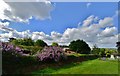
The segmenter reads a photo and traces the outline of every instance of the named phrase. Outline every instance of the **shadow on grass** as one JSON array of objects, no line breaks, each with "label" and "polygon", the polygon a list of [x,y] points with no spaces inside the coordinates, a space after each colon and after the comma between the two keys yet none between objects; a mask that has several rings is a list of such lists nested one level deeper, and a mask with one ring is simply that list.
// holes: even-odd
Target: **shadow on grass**
[{"label": "shadow on grass", "polygon": [[68,56],[68,59],[66,61],[62,61],[58,63],[54,63],[53,65],[53,63],[48,65],[44,70],[44,68],[40,70],[39,68],[38,71],[32,73],[32,74],[39,73],[39,74],[42,73],[42,74],[47,73],[51,73],[60,69],[65,69],[70,68],[74,66],[79,66],[77,65],[81,63],[81,65],[83,61],[91,60],[99,58],[96,56],[82,56],[78,57],[71,55],[73,56]]},{"label": "shadow on grass", "polygon": [[67,60],[65,60],[58,62],[51,61],[45,62],[39,62],[33,57],[22,57],[8,56],[10,55],[6,56],[7,55],[3,56],[5,55],[2,56],[3,60],[2,62],[3,66],[2,64],[3,68],[2,66],[3,75],[9,74],[16,75],[16,74],[19,75],[23,74],[22,76],[25,74],[27,74],[27,75],[34,71],[39,70],[43,70],[42,72],[44,72],[43,68],[44,69],[46,68],[50,68],[54,69],[52,71],[48,69],[49,72],[51,72],[58,69],[62,68],[66,69],[64,68],[69,68],[77,65],[77,63],[82,63],[83,61],[92,60],[97,58],[99,57],[94,55],[92,56],[93,55],[85,56],[81,56],[77,57],[72,55],[70,56],[68,56]]}]

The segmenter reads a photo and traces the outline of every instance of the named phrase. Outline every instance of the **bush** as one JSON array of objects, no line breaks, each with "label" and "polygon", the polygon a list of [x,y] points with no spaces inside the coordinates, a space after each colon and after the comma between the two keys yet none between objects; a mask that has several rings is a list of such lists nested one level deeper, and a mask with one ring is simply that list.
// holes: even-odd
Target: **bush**
[{"label": "bush", "polygon": [[57,62],[63,59],[66,59],[67,56],[65,54],[62,49],[63,48],[57,47],[53,46],[55,47],[46,47],[41,51],[42,52],[37,54],[37,59],[38,57],[39,61],[43,61],[52,60],[56,62]]},{"label": "bush", "polygon": [[26,38],[22,39],[15,39],[10,42],[16,45],[20,45],[29,46],[33,46],[34,45],[34,41],[30,38]]},{"label": "bush", "polygon": [[105,48],[100,48],[100,50],[99,54],[101,57],[105,57],[106,56],[105,52]]},{"label": "bush", "polygon": [[52,46],[58,46],[58,43],[54,42],[53,41]]},{"label": "bush", "polygon": [[19,45],[19,47],[21,47],[23,49],[27,50],[31,52],[31,55],[37,54],[36,53],[41,51],[43,48],[44,47],[36,46],[27,46]]},{"label": "bush", "polygon": [[18,54],[22,55],[23,54],[22,49],[18,47],[8,43],[2,42],[0,42],[0,49],[4,55],[4,53],[11,53],[11,55],[18,55]]}]

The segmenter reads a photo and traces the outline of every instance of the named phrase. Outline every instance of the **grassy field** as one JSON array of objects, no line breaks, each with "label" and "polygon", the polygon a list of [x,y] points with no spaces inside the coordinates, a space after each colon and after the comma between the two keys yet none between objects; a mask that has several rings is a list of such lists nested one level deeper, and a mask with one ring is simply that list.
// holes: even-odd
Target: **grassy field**
[{"label": "grassy field", "polygon": [[93,60],[85,61],[83,62],[73,63],[57,68],[53,67],[49,67],[44,69],[32,72],[32,74],[118,74],[118,62],[116,61],[104,61],[97,59]]}]

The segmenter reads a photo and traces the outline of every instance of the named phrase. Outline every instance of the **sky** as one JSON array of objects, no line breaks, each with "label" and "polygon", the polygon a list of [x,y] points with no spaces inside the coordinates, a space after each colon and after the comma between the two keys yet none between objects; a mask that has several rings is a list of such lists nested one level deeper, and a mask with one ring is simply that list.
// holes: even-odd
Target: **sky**
[{"label": "sky", "polygon": [[69,45],[70,42],[74,40],[80,39],[86,41],[89,45],[91,47],[96,44],[99,47],[110,47],[108,48],[116,47],[116,43],[118,40],[118,34],[119,36],[118,29],[118,14],[119,12],[118,7],[118,3],[116,2],[51,2],[47,0],[43,0],[43,2],[21,2],[23,3],[17,2],[19,3],[10,2],[6,3],[2,0],[0,0],[0,5],[2,5],[2,7],[0,7],[0,41],[8,41],[8,39],[12,37],[17,38],[24,38],[29,37],[34,40],[40,39],[44,40],[47,44],[51,44],[52,42],[56,42],[60,44],[61,45]]}]

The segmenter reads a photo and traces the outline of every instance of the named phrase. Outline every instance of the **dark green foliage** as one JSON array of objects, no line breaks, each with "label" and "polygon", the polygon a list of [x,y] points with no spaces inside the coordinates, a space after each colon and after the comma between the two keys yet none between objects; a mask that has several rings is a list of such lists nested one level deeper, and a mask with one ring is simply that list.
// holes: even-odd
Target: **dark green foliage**
[{"label": "dark green foliage", "polygon": [[85,41],[81,40],[75,40],[77,41],[72,41],[69,46],[69,48],[73,51],[77,52],[78,53],[85,54],[89,54],[91,49],[90,48],[89,46]]},{"label": "dark green foliage", "polygon": [[54,42],[53,41],[52,46],[58,46],[58,43]]},{"label": "dark green foliage", "polygon": [[17,45],[21,44],[19,43],[20,41],[20,38],[19,40],[15,39],[17,40],[12,40],[11,43]]},{"label": "dark green foliage", "polygon": [[18,46],[22,48],[20,49],[23,49],[27,51],[30,51],[32,55],[37,53],[37,52],[42,50],[44,46],[47,46],[47,42],[46,44],[43,40],[38,40],[35,42],[30,38],[19,39],[15,39],[11,38],[9,41],[13,44]]},{"label": "dark green foliage", "polygon": [[23,41],[21,45],[32,46],[34,45],[34,41],[30,38],[27,38],[23,39]]},{"label": "dark green foliage", "polygon": [[35,44],[37,46],[41,46],[42,47],[47,46],[47,42],[46,44],[42,39],[41,41],[40,39],[36,41]]},{"label": "dark green foliage", "polygon": [[[2,61],[3,59],[2,64],[2,72],[3,76],[5,75],[3,74],[11,74],[7,76],[18,76],[15,74],[23,74],[27,72],[23,72],[21,71],[25,71],[23,70],[27,67],[28,69],[30,66],[37,65],[38,64],[38,60],[37,62],[36,57],[28,56],[20,56],[16,55],[18,56],[14,55],[10,55],[12,54],[8,52],[6,53],[2,53]],[[15,75],[12,75],[13,74]]]},{"label": "dark green foliage", "polygon": [[35,42],[30,38],[25,38],[23,39],[12,39],[9,41],[13,44],[18,45],[31,46],[35,46],[33,45],[37,46],[41,46],[42,47],[47,46],[47,42],[46,44],[43,40],[40,40],[40,39]]},{"label": "dark green foliage", "polygon": [[39,51],[40,52],[43,48],[44,47],[36,46],[27,46],[19,45],[19,47],[26,50],[31,51],[31,55],[33,55],[37,53]]},{"label": "dark green foliage", "polygon": [[101,48],[99,54],[99,55],[103,57],[106,56],[105,51],[105,49],[103,48]]},{"label": "dark green foliage", "polygon": [[119,56],[120,54],[120,41],[115,43],[118,45],[116,45]]},{"label": "dark green foliage", "polygon": [[9,42],[13,42],[12,41],[17,39],[13,38],[9,38]]},{"label": "dark green foliage", "polygon": [[96,44],[93,46],[93,48],[91,52],[92,54],[99,55],[100,49],[101,48],[98,48]]},{"label": "dark green foliage", "polygon": [[30,38],[26,38],[22,39],[15,39],[10,42],[16,45],[22,45],[29,46],[33,46],[34,45],[34,41]]},{"label": "dark green foliage", "polygon": [[96,44],[93,46],[93,51],[92,49],[91,54],[100,55],[98,56],[104,57],[102,56],[110,57],[111,54],[116,53],[118,52],[113,48],[98,48]]}]

